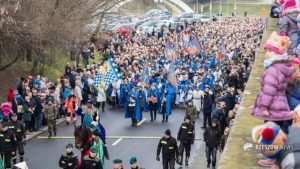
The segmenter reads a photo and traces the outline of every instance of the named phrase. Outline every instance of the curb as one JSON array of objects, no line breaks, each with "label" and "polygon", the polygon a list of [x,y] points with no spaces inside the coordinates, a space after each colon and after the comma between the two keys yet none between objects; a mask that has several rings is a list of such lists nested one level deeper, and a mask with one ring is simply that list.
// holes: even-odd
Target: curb
[{"label": "curb", "polygon": [[[48,126],[44,127],[42,131],[34,132],[33,134],[27,135],[26,134],[26,138],[25,141],[28,142],[36,138],[42,134],[46,132],[48,132],[48,127],[46,127]],[[65,122],[65,118],[61,118],[57,120],[56,125],[58,126],[64,122]]]}]

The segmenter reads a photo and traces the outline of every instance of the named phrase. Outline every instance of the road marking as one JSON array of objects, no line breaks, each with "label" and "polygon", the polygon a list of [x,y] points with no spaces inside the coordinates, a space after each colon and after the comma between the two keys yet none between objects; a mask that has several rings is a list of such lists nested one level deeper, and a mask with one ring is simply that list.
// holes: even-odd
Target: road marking
[{"label": "road marking", "polygon": [[144,119],[140,121],[137,125],[139,126],[145,121],[146,121],[147,118],[144,118]]},{"label": "road marking", "polygon": [[115,141],[112,145],[113,146],[117,145],[120,141],[122,141],[123,138],[119,138],[119,139]]},{"label": "road marking", "polygon": [[[107,136],[106,139],[121,139],[119,138],[124,139],[161,139],[161,137],[153,136]],[[76,137],[72,136],[54,136],[50,138],[47,137],[49,136],[39,136],[36,138],[41,139],[73,139]],[[195,140],[204,140],[200,138],[199,138],[195,138]]]}]

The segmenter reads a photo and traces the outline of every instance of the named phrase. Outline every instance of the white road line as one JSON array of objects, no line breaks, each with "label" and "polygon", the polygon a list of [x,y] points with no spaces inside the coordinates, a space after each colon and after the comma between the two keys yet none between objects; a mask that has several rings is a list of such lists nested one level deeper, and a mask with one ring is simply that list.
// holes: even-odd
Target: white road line
[{"label": "white road line", "polygon": [[144,119],[140,121],[137,125],[139,126],[145,121],[146,121],[147,118],[144,118]]},{"label": "white road line", "polygon": [[115,141],[112,145],[113,146],[117,145],[120,141],[122,141],[123,138],[119,138],[119,139]]}]

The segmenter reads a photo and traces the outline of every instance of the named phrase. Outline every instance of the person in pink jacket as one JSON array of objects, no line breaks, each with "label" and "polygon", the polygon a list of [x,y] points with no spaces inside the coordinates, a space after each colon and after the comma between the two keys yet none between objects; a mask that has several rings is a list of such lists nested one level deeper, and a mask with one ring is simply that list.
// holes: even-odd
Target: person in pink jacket
[{"label": "person in pink jacket", "polygon": [[[293,118],[293,114],[290,110],[287,99],[286,94],[286,90],[288,82],[288,78],[294,73],[294,68],[286,52],[288,48],[289,44],[289,38],[286,36],[280,36],[275,32],[273,32],[264,46],[266,50],[264,65],[266,69],[262,75],[260,80],[261,88],[258,93],[254,107],[252,113],[253,116],[266,122],[269,121],[277,123],[281,128],[281,129],[286,131],[287,133],[289,121]],[[258,164],[264,166],[271,166],[274,164],[274,160],[269,159],[259,160]]]},{"label": "person in pink jacket", "polygon": [[262,74],[260,84],[261,84],[261,88],[257,96],[255,105],[252,114],[257,118],[267,121],[272,121],[280,123],[282,121],[288,120],[292,119],[292,114],[289,108],[285,93],[286,91],[288,79],[294,72],[294,68],[287,55],[286,50],[289,44],[288,41],[288,37],[284,36],[278,36],[274,31],[265,45],[267,51],[265,57],[264,66],[266,69],[264,73]]}]

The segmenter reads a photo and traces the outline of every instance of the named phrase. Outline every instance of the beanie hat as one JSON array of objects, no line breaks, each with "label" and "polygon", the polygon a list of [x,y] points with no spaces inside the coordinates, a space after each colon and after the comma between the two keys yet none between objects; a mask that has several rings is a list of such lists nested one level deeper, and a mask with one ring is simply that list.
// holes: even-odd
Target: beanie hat
[{"label": "beanie hat", "polygon": [[289,38],[286,36],[280,36],[274,31],[270,36],[269,38],[264,46],[264,48],[272,51],[280,55],[284,54],[287,50],[289,46]]},{"label": "beanie hat", "polygon": [[186,119],[191,120],[191,119],[190,115],[186,115],[185,117],[185,121]]},{"label": "beanie hat", "polygon": [[114,162],[112,163],[117,164],[122,164],[122,160],[120,159],[116,159],[112,161]]},{"label": "beanie hat", "polygon": [[264,129],[263,129],[261,133],[260,142],[264,144],[270,145],[273,141],[275,137],[275,135],[277,135],[279,131],[279,128],[273,128],[269,127]]},{"label": "beanie hat", "polygon": [[73,148],[73,144],[72,143],[68,143],[70,144],[67,144],[66,149],[69,148]]},{"label": "beanie hat", "polygon": [[297,9],[297,4],[296,0],[285,0],[284,7],[284,12],[285,14],[286,10],[291,9]]},{"label": "beanie hat", "polygon": [[91,146],[93,147],[90,147],[90,152],[95,153],[97,152],[97,150],[95,146]]},{"label": "beanie hat", "polygon": [[171,136],[171,132],[170,129],[167,129],[165,132],[166,135]]},{"label": "beanie hat", "polygon": [[132,157],[129,162],[130,164],[134,164],[137,163],[137,158],[136,157]]}]

